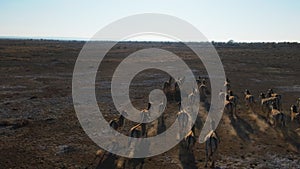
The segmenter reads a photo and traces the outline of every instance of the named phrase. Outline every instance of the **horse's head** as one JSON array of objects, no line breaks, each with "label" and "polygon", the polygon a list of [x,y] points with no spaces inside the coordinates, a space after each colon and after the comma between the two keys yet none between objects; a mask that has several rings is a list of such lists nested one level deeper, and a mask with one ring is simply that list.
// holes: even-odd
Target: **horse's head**
[{"label": "horse's head", "polygon": [[122,116],[127,117],[128,115],[129,114],[125,111],[122,111],[121,114]]},{"label": "horse's head", "polygon": [[292,105],[291,108],[291,109],[293,112],[297,112],[297,106],[296,105]]},{"label": "horse's head", "polygon": [[246,88],[245,93],[246,95],[250,95],[250,91],[247,89]]},{"label": "horse's head", "polygon": [[262,99],[266,98],[265,97],[265,94],[264,93],[260,93],[259,97]]},{"label": "horse's head", "polygon": [[268,89],[267,94],[268,97],[272,97],[272,94],[274,94],[273,89]]},{"label": "horse's head", "polygon": [[151,106],[151,103],[149,101],[148,104],[147,110],[150,110]]},{"label": "horse's head", "polygon": [[271,104],[271,109],[277,109],[278,107],[277,108],[277,103],[274,101],[272,101]]},{"label": "horse's head", "polygon": [[228,92],[230,96],[233,96],[233,93],[230,89]]},{"label": "horse's head", "polygon": [[226,101],[229,101],[229,95],[226,95]]}]

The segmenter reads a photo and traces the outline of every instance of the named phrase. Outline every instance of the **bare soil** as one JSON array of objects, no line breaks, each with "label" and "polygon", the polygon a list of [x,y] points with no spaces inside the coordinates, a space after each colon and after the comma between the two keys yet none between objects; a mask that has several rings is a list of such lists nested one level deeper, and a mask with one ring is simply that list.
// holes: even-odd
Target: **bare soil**
[{"label": "bare soil", "polygon": [[[126,168],[141,168],[145,169],[160,168],[187,168],[204,168],[205,157],[204,144],[196,143],[193,153],[187,151],[179,145],[158,156],[142,159],[129,159],[107,154],[100,162],[100,158],[95,158],[95,153],[99,148],[85,133],[80,125],[73,107],[72,98],[72,75],[75,61],[85,42],[71,41],[17,40],[0,40],[0,99],[0,168],[116,168],[116,163],[124,162]],[[217,129],[221,140],[216,164],[217,168],[300,168],[300,134],[297,129],[300,124],[294,124],[288,121],[288,125],[284,128],[273,128],[267,121],[264,113],[260,111],[258,96],[260,92],[266,92],[267,89],[272,88],[278,93],[282,95],[283,105],[283,112],[288,115],[290,107],[300,95],[300,44],[292,43],[272,43],[234,44],[216,43],[215,46],[222,60],[227,77],[230,79],[233,92],[240,97],[237,111],[238,119],[232,119],[224,113],[222,120]],[[126,42],[118,44],[108,53],[100,67],[96,82],[97,101],[102,112],[107,120],[117,117],[118,112],[114,107],[110,94],[110,80],[117,65],[128,55],[140,49],[152,47],[157,47],[171,51],[183,58],[193,71],[196,77],[203,77],[208,76],[200,60],[186,47],[181,43],[139,42]],[[157,88],[161,88],[164,81],[168,80],[168,74],[157,70],[146,70],[137,75],[131,83],[130,96],[133,105],[139,109],[146,108],[150,91]],[[166,111],[164,112],[165,126],[161,132],[169,127],[175,120],[178,106],[173,102],[169,102]],[[242,92],[248,88],[254,95],[257,102],[253,110],[246,107],[244,102]],[[135,123],[129,121],[122,132],[126,134]],[[201,107],[198,117],[203,120],[207,112]],[[199,134],[198,128],[195,134]]]}]

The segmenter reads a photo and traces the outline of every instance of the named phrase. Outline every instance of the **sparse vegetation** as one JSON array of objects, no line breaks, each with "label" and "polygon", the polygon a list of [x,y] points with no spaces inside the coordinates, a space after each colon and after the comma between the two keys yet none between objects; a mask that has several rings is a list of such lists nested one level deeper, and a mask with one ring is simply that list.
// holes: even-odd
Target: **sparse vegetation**
[{"label": "sparse vegetation", "polygon": [[[129,161],[131,167],[143,163],[142,169],[163,168],[202,168],[205,164],[205,145],[197,143],[193,146],[193,153],[181,149],[179,145],[165,153],[154,157],[136,160],[111,156],[100,163],[95,158],[95,153],[99,148],[84,132],[79,123],[74,110],[71,96],[73,67],[77,57],[84,43],[79,41],[20,40],[0,40],[0,76],[1,80],[0,89],[1,104],[0,109],[0,168],[63,168],[110,168],[115,166],[114,159],[120,159],[122,165]],[[282,97],[282,112],[286,115],[290,114],[290,107],[300,95],[300,90],[286,90],[300,84],[299,76],[300,72],[300,44],[296,43],[225,43],[213,42],[222,60],[226,74],[230,79],[230,87],[239,98],[244,98],[244,92],[247,87],[255,99],[255,106],[250,109],[246,107],[243,99],[241,99],[236,108],[237,119],[232,120],[225,114],[217,129],[220,140],[216,165],[221,168],[296,168],[300,166],[299,152],[300,148],[298,124],[287,121],[286,128],[273,128],[260,110],[258,98],[260,92],[264,92],[269,88],[274,88]],[[108,53],[99,70],[96,81],[96,90],[98,104],[108,122],[118,116],[110,97],[110,81],[114,70],[122,59],[129,54],[146,47],[156,47],[171,51],[182,58],[192,69],[196,77],[207,77],[207,73],[201,61],[182,43],[166,42],[121,42]],[[130,97],[133,105],[139,109],[145,108],[148,102],[148,96],[150,91],[157,88],[162,88],[162,84],[168,79],[168,74],[155,70],[148,70],[142,72],[133,79],[131,86]],[[163,132],[175,121],[178,105],[174,102],[168,104],[167,109],[164,113],[164,127],[160,129],[159,133]],[[129,129],[137,123],[127,122],[122,130],[123,134],[128,134]],[[205,109],[201,107],[199,119],[203,119],[206,115]],[[200,131],[198,126],[194,135],[198,136]],[[66,153],[57,153],[61,150]],[[199,126],[203,125],[199,120]]]}]

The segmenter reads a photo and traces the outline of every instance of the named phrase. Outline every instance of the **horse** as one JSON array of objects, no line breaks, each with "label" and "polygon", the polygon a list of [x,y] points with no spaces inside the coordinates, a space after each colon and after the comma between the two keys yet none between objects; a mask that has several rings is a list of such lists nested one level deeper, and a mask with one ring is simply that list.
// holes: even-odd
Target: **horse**
[{"label": "horse", "polygon": [[296,102],[296,106],[298,107],[298,112],[300,112],[300,97],[299,97]]},{"label": "horse", "polygon": [[179,111],[177,114],[177,118],[179,123],[179,127],[180,135],[183,131],[184,133],[185,128],[186,130],[189,122],[189,117],[188,113],[184,110]]},{"label": "horse", "polygon": [[173,78],[170,76],[168,81],[164,82],[163,87],[163,91],[165,95],[166,95],[168,99],[172,99],[173,97],[174,91],[172,89],[172,84]]},{"label": "horse", "polygon": [[236,108],[238,101],[238,97],[234,95],[232,91],[230,90],[228,91],[229,97],[229,101],[231,101],[234,105],[235,109]]},{"label": "horse", "polygon": [[139,138],[144,137],[142,136],[146,136],[146,123],[140,123],[136,125],[130,129],[129,133],[130,137]]},{"label": "horse", "polygon": [[279,123],[281,127],[285,127],[286,126],[285,121],[286,118],[284,113],[280,112],[276,106],[275,102],[271,107],[271,116],[270,114],[272,121],[273,119],[274,124],[273,125],[274,127],[278,127]]},{"label": "horse", "polygon": [[244,100],[245,99],[246,106],[252,108],[255,102],[253,94],[252,96],[250,92],[247,88],[244,94],[245,96]]},{"label": "horse", "polygon": [[191,106],[195,103],[197,95],[199,97],[197,94],[198,93],[198,89],[197,88],[193,88],[193,90],[188,96],[188,100],[189,106]]},{"label": "horse", "polygon": [[274,93],[273,89],[268,89],[267,93],[267,97],[270,98],[275,98],[273,97],[277,98],[278,109],[281,109],[282,105],[281,107],[281,102],[282,96],[280,94]]},{"label": "horse", "polygon": [[300,123],[300,113],[299,113],[296,105],[292,105],[291,107],[291,111],[290,114],[291,120],[292,122],[296,120],[297,123]]},{"label": "horse", "polygon": [[196,140],[194,130],[194,125],[192,128],[184,138],[184,140],[185,146],[187,150],[192,152],[194,150],[192,149],[196,142]]},{"label": "horse", "polygon": [[205,140],[205,169],[207,166],[209,161],[211,161],[211,167],[215,168],[216,155],[218,148],[218,146],[220,142],[219,138],[217,134],[214,130],[212,130],[206,135]]},{"label": "horse", "polygon": [[202,83],[199,87],[200,102],[206,102],[207,101],[206,98],[207,100],[207,95],[210,95],[210,93],[207,86],[206,85],[206,81],[202,81]]},{"label": "horse", "polygon": [[298,114],[299,114],[297,110],[297,106],[296,105],[292,105],[291,107],[290,118],[291,116],[291,121],[293,121]]},{"label": "horse", "polygon": [[177,82],[175,82],[174,87],[174,100],[177,102],[181,101],[180,85],[178,82]]},{"label": "horse", "polygon": [[[264,113],[268,113],[268,114],[270,113],[272,104],[277,104],[274,106],[279,107],[279,102],[277,97],[269,97],[267,98],[264,93],[260,93],[261,103],[261,109]],[[267,108],[267,112],[265,111]]]},{"label": "horse", "polygon": [[229,114],[230,116],[236,118],[236,110],[234,104],[235,103],[232,103],[229,99],[229,95],[226,95],[226,96],[225,100],[226,99],[224,103],[224,108],[223,113]]},{"label": "horse", "polygon": [[230,90],[231,88],[230,81],[227,77],[224,83],[224,88],[225,86],[227,90]]},{"label": "horse", "polygon": [[150,104],[152,103],[148,103],[148,105],[147,109],[143,109],[141,112],[141,120],[144,124],[145,123],[149,120],[151,115],[150,114],[150,109],[152,105]]},{"label": "horse", "polygon": [[129,115],[125,112],[122,112],[120,116],[119,117],[114,119],[109,122],[110,128],[111,126],[114,130],[118,130],[119,128],[124,126],[125,124],[125,117],[123,117]]}]

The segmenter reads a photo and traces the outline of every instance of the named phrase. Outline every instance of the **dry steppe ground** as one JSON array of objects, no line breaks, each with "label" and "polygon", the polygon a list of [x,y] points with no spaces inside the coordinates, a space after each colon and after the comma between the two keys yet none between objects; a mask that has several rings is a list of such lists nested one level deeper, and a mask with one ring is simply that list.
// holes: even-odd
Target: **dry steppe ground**
[{"label": "dry steppe ground", "polygon": [[[85,42],[71,41],[24,40],[0,40],[0,133],[0,168],[115,168],[114,162],[123,158],[115,156],[105,157],[102,162],[95,158],[95,153],[99,148],[84,132],[79,123],[72,102],[72,75],[75,61]],[[296,102],[296,98],[300,97],[300,44],[292,43],[245,43],[237,44],[215,43],[215,47],[223,63],[226,74],[230,80],[233,92],[240,98],[237,110],[238,118],[234,121],[224,114],[222,120],[217,129],[221,139],[218,155],[218,159],[216,164],[218,168],[300,168],[300,136],[296,129],[300,126],[289,122],[286,128],[273,128],[266,120],[258,105],[258,94],[272,88],[282,96],[284,114],[288,115],[290,106]],[[117,117],[117,112],[113,105],[110,95],[110,81],[116,66],[129,54],[142,48],[156,47],[172,51],[183,59],[190,67],[196,76],[206,77],[207,72],[199,59],[183,44],[177,43],[124,42],[118,44],[108,53],[99,69],[96,91],[99,106],[107,120]],[[204,168],[204,145],[197,143],[193,153],[183,151],[179,145],[165,153],[157,156],[144,159],[124,159],[126,164],[125,168],[142,168],[146,169],[159,168]],[[149,92],[154,89],[162,87],[163,82],[168,79],[167,74],[157,70],[146,70],[137,75],[131,83],[130,94],[131,100],[136,107],[141,109],[147,106]],[[246,109],[242,93],[247,87],[255,96],[257,103],[253,110]],[[170,126],[176,117],[176,107],[175,103],[170,102],[164,116],[166,123],[166,127]],[[134,124],[129,121],[122,132],[126,133]],[[204,117],[206,112],[200,108],[199,118]]]}]

